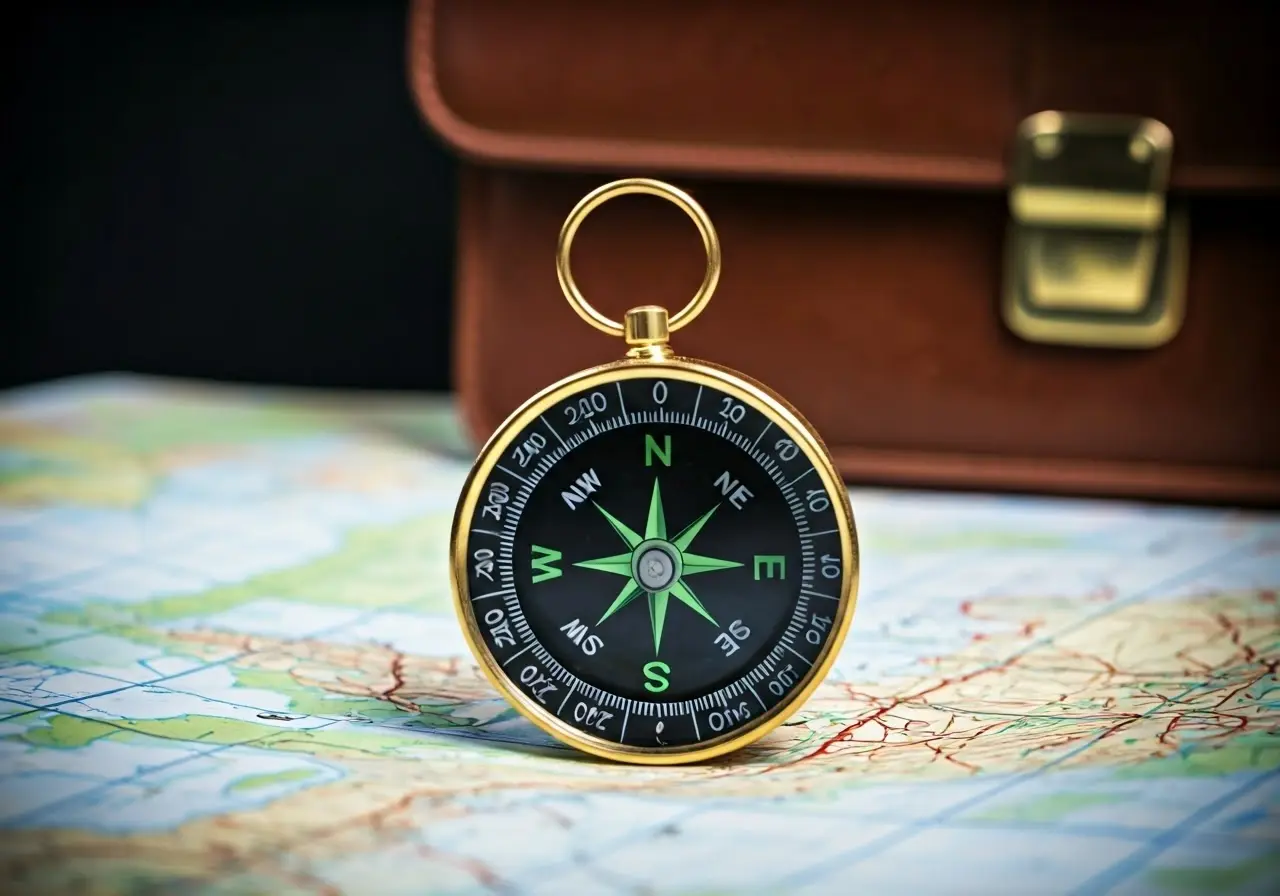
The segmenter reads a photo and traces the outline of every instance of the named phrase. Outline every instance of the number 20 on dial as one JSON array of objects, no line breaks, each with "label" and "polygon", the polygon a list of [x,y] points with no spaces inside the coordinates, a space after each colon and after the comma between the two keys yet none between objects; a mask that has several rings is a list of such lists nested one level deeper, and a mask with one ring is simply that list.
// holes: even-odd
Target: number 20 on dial
[{"label": "number 20 on dial", "polygon": [[[762,384],[724,367],[677,356],[667,339],[702,310],[718,282],[721,248],[703,208],[684,192],[658,181],[630,178],[588,193],[565,221],[556,261],[561,284],[573,308],[596,328],[627,339],[625,359],[574,374],[530,398],[488,440],[464,485],[453,524],[451,575],[458,617],[478,662],[491,682],[525,717],[561,741],[597,756],[637,763],[686,763],[726,753],[761,738],[799,708],[829,668],[851,622],[857,590],[859,553],[848,495],[818,435],[793,407]],[[654,305],[631,309],[622,323],[606,318],[584,300],[568,268],[571,243],[581,221],[603,201],[628,193],[650,193],[673,201],[696,222],[708,253],[707,274],[696,297],[673,317]]]}]

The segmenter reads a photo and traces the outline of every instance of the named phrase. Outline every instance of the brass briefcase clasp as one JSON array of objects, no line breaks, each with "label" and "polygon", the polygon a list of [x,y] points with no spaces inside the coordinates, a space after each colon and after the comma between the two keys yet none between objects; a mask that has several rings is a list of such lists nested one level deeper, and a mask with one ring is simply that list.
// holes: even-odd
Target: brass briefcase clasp
[{"label": "brass briefcase clasp", "polygon": [[1009,199],[1011,217],[1006,248],[1003,318],[1012,331],[1028,341],[1111,348],[1152,348],[1168,342],[1179,331],[1183,319],[1188,241],[1185,211],[1172,209],[1165,196],[1174,139],[1168,128],[1156,120],[1138,117],[1070,114],[1048,110],[1025,119],[1019,127],[1012,160]]}]

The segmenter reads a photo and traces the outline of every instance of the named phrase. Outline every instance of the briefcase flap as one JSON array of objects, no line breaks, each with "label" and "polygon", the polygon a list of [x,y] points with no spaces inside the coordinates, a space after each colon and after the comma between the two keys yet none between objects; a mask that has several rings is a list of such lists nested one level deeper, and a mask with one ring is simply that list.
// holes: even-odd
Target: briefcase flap
[{"label": "briefcase flap", "polygon": [[895,3],[729,2],[554,0],[414,0],[410,25],[410,67],[415,96],[428,122],[455,149],[474,161],[598,170],[760,178],[813,178],[957,188],[1000,188],[1008,179],[1010,143],[1022,119],[1043,110],[1138,115],[1163,123],[1177,143],[1168,182],[1172,191],[1280,190],[1280,134],[1273,111],[1280,106],[1280,61],[1267,4],[1230,0],[1215,3],[1129,2],[1106,5],[1016,0],[903,0]]},{"label": "briefcase flap", "polygon": [[[482,441],[535,389],[575,370],[619,357],[619,345],[573,320],[553,274],[557,233],[574,203],[606,179],[657,175],[688,189],[709,211],[724,244],[725,267],[714,303],[695,325],[678,333],[678,352],[717,361],[761,379],[799,403],[849,481],[1255,502],[1280,501],[1280,419],[1272,412],[1280,262],[1271,233],[1280,189],[1280,68],[1268,8],[1245,1],[1094,4],[1016,0],[903,0],[893,3],[632,0],[414,0],[408,47],[413,92],[429,125],[461,155],[454,352],[455,387],[471,435]],[[575,241],[574,274],[593,304],[614,318],[638,304],[683,304],[703,275],[702,247],[668,204],[635,200],[601,207]]]}]

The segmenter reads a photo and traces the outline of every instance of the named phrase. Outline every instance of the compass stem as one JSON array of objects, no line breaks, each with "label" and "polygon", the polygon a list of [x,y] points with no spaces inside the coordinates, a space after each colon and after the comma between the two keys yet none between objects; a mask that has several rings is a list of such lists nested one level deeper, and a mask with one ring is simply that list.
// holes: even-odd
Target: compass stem
[{"label": "compass stem", "polygon": [[664,344],[669,340],[668,310],[660,306],[646,305],[636,307],[627,311],[624,320],[624,334],[626,342],[632,346]]},{"label": "compass stem", "polygon": [[660,306],[647,305],[635,307],[627,311],[624,320],[624,334],[626,342],[631,348],[628,353],[629,357],[653,360],[663,360],[670,357],[672,353],[668,345],[669,333],[668,311]]}]

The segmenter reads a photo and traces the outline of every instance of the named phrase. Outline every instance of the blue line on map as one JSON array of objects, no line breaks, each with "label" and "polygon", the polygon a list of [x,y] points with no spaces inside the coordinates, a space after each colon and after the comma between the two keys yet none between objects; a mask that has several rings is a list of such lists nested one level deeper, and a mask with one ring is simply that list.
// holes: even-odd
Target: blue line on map
[{"label": "blue line on map", "polygon": [[[248,651],[178,672],[139,682],[130,682],[121,687],[109,689],[96,693],[67,698],[50,702],[39,707],[44,710],[52,710],[68,704],[83,702],[117,694],[134,688],[156,685],[182,677],[233,663],[259,651]],[[382,610],[374,610],[359,615],[349,620],[306,633],[299,634],[296,640],[316,638],[337,630],[362,624],[375,618]],[[0,717],[1,723],[17,716],[27,714],[23,712]],[[109,628],[84,635],[109,633]]]},{"label": "blue line on map", "polygon": [[[120,682],[125,685],[124,690],[139,684],[131,680],[96,672],[87,673],[67,666],[34,662],[29,665],[40,668],[40,674],[27,677],[31,679],[39,679],[42,683],[37,687],[32,689],[32,695],[42,689],[49,679],[62,675],[71,674],[77,674],[89,677]],[[62,698],[42,705],[47,708],[57,705],[64,705],[69,700],[74,701],[88,698],[84,697],[75,697],[65,694],[55,694],[51,692],[45,692],[57,698]],[[0,672],[0,677],[12,679],[9,675]],[[6,664],[5,671],[14,667],[15,664]]]},{"label": "blue line on map", "polygon": [[[86,629],[73,635],[68,635],[39,642],[0,649],[0,656],[3,656],[29,650],[37,650],[88,637],[106,632]],[[114,676],[103,676],[99,673],[93,673],[105,677],[116,677]]]},{"label": "blue line on map", "polygon": [[[59,606],[68,607],[80,606],[81,602],[80,598],[60,598],[46,593],[51,589],[75,584],[82,581],[91,581],[109,570],[120,567],[124,562],[135,558],[126,555],[125,557],[114,557],[95,563],[91,566],[70,572],[58,573],[42,580],[38,578],[32,581],[27,581],[24,586],[28,598]],[[173,545],[159,545],[160,550]]]},{"label": "blue line on map", "polygon": [[[1255,776],[1239,787],[1202,806],[1175,825],[1156,836],[1144,846],[1090,878],[1072,892],[1083,894],[1105,894],[1149,865],[1164,852],[1191,833],[1193,829],[1238,799],[1280,775],[1280,767]],[[1259,847],[1264,850],[1268,844],[1260,842]]]},{"label": "blue line on map", "polygon": [[[13,696],[3,697],[5,703],[26,707],[23,711],[12,714],[0,721],[5,721],[49,709],[46,705],[34,704]],[[71,715],[68,712],[63,714]]]},{"label": "blue line on map", "polygon": [[[907,824],[899,829],[788,875],[774,882],[772,887],[784,890],[839,871],[847,871],[850,867],[948,820],[1028,780],[1035,778],[1080,755],[1106,736],[1105,731],[1075,748],[1031,771],[1001,783],[982,793],[965,799],[925,819]],[[1138,602],[1190,580],[1214,568],[1258,549],[1261,540],[1255,540],[1138,590],[1125,599],[1114,601],[1103,610],[1079,620],[1016,651],[1004,662],[990,664],[987,668],[997,668],[1037,647],[1042,646],[1110,614],[1124,606]],[[1146,717],[1202,687],[1203,682],[1148,710],[1142,717]]]},{"label": "blue line on map", "polygon": [[[88,797],[95,797],[119,786],[134,783],[153,772],[166,770],[176,765],[236,747],[252,746],[262,740],[277,735],[277,730],[239,743],[222,745],[205,751],[195,752],[168,762],[139,769],[130,775],[104,783],[97,787],[75,793],[55,802],[41,806],[0,822],[0,827],[18,827],[29,824],[46,812],[56,810]],[[232,663],[254,652],[250,651],[180,672],[147,681],[134,683],[94,694],[70,698],[43,705],[35,705],[11,698],[5,698],[5,702],[29,708],[0,718],[0,722],[28,715],[34,712],[59,711],[58,707],[76,703],[82,703],[136,688],[148,687],[159,683]],[[359,625],[376,617],[382,610],[371,610],[351,620],[325,627],[299,636],[306,638],[314,638],[351,625]],[[321,725],[307,730],[316,731],[325,729],[330,725]]]},{"label": "blue line on map", "polygon": [[[965,818],[961,819],[950,819],[945,822],[946,827],[979,830],[1030,831],[1088,837],[1098,837],[1139,841],[1145,843],[1164,830],[1145,826],[1088,822],[1034,821],[1020,818],[1000,819]],[[888,814],[872,813],[858,813],[858,822],[885,824],[913,824],[913,819]],[[848,819],[847,815],[833,813],[826,815],[798,810],[795,814],[808,818],[829,817],[834,822],[838,819]]]},{"label": "blue line on map", "polygon": [[[192,751],[187,755],[159,764],[146,766],[129,775],[104,782],[96,787],[74,793],[62,799],[42,805],[16,816],[0,821],[0,828],[31,827],[42,816],[88,798],[96,801],[96,797],[120,786],[135,783],[141,779],[156,772],[165,771],[188,762],[213,755],[233,748],[249,746],[261,740],[274,736],[277,731],[239,743],[221,745],[202,751]],[[325,726],[320,726],[312,730],[322,730]],[[175,741],[186,745],[190,741]]]},{"label": "blue line on map", "polygon": [[[43,710],[54,710],[65,705],[84,702],[114,695],[135,688],[155,685],[169,680],[231,663],[251,654],[246,653],[237,655],[180,672],[140,682],[130,682],[120,687],[106,690],[91,694],[69,697],[60,700],[52,701],[39,707]],[[7,721],[13,715],[0,718],[0,722]],[[14,715],[26,715],[25,712]]]}]

